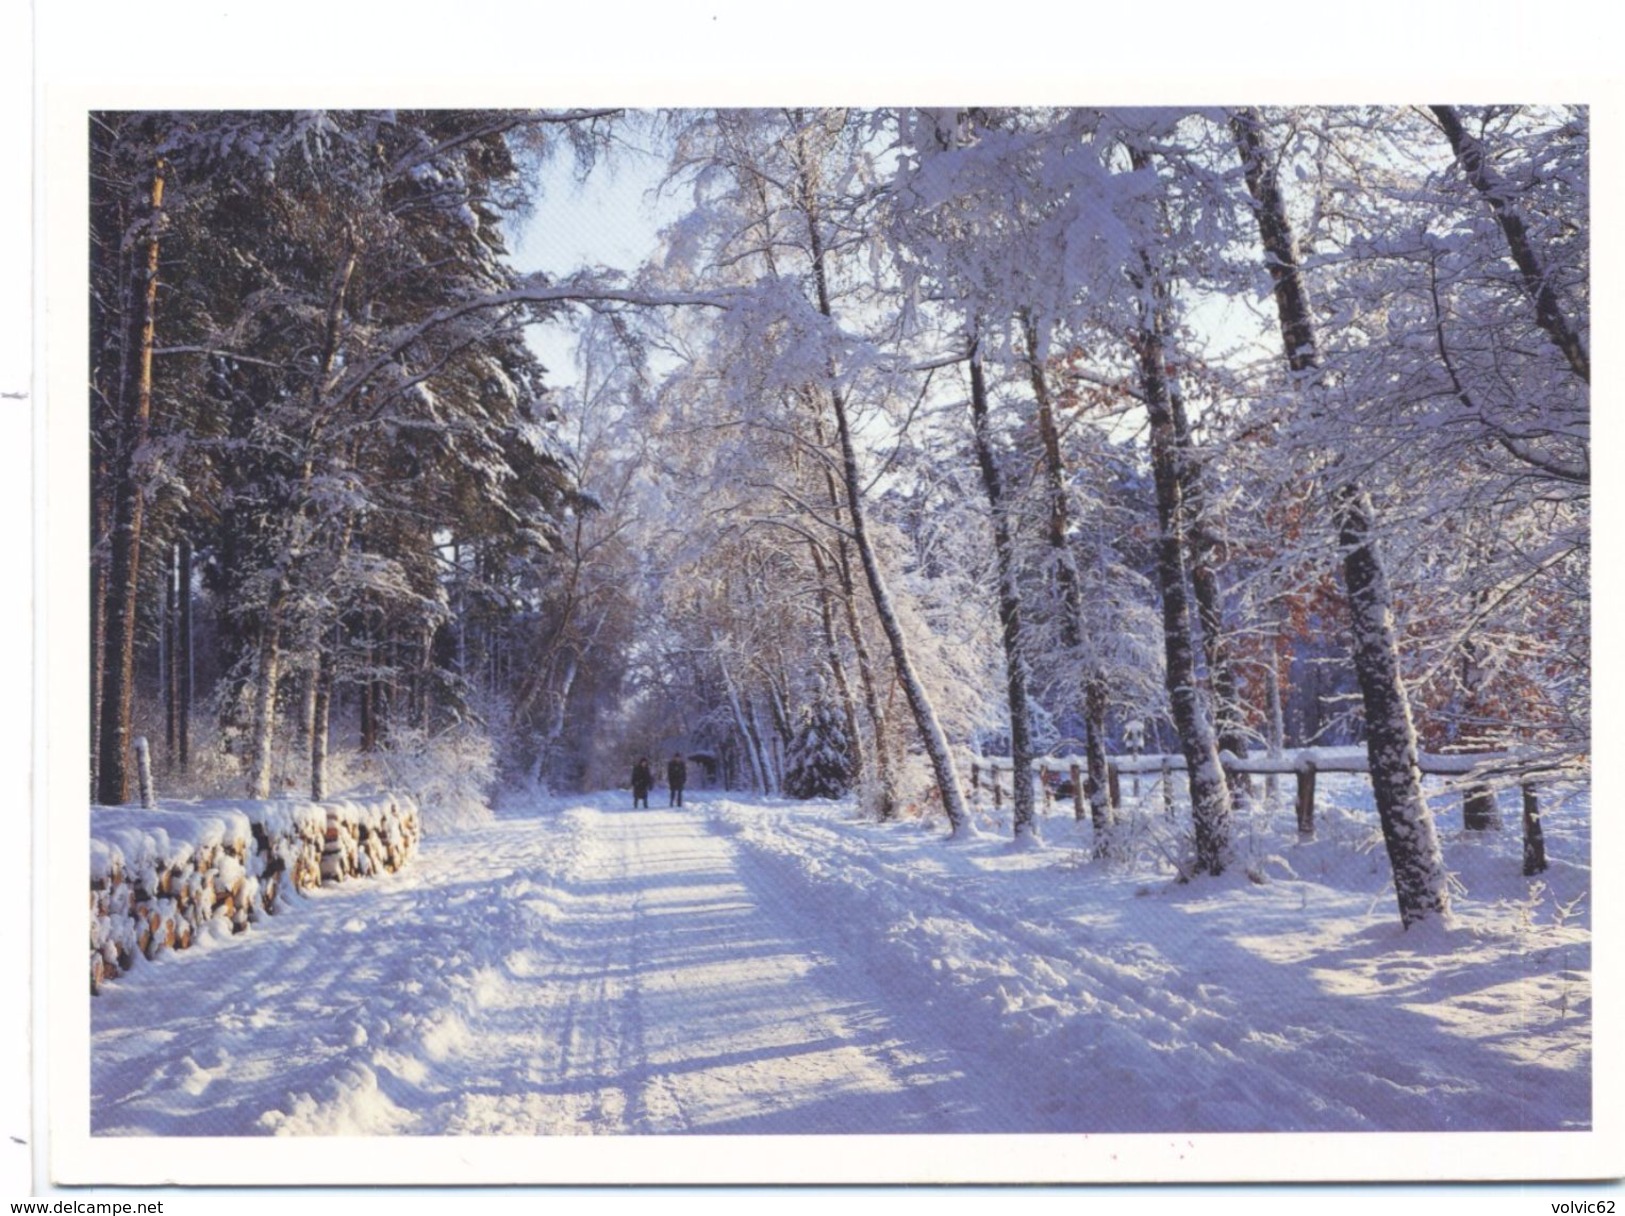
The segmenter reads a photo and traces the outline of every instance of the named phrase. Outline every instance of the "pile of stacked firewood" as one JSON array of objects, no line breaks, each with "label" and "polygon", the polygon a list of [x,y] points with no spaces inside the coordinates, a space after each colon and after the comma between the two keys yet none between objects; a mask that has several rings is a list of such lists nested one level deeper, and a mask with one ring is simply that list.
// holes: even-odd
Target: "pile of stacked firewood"
[{"label": "pile of stacked firewood", "polygon": [[321,860],[321,879],[327,882],[339,882],[351,877],[366,877],[399,870],[415,853],[420,834],[417,808],[411,799],[387,794],[328,804],[324,847]]},{"label": "pile of stacked firewood", "polygon": [[248,816],[226,807],[208,817],[118,810],[101,814],[97,827],[102,834],[92,840],[91,909],[91,979],[93,992],[108,978],[130,968],[138,957],[152,958],[163,950],[188,948],[203,927],[216,920],[238,932],[265,907]]},{"label": "pile of stacked firewood", "polygon": [[186,949],[205,931],[241,932],[261,916],[289,906],[289,896],[329,882],[397,870],[413,856],[421,833],[416,803],[401,795],[380,794],[326,804],[303,802],[213,804],[165,809],[97,808],[91,830],[90,965],[92,993],[143,958],[153,959],[166,949]]},{"label": "pile of stacked firewood", "polygon": [[252,805],[251,814],[256,848],[262,860],[262,881],[271,887],[266,909],[273,912],[286,905],[289,892],[304,892],[320,886],[323,880],[322,863],[329,813],[326,804],[308,802],[273,802]]}]

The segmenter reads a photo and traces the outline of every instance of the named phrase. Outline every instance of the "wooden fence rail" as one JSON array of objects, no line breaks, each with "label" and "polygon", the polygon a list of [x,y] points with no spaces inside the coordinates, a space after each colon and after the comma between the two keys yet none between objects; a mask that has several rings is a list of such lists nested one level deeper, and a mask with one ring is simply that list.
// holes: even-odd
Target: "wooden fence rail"
[{"label": "wooden fence rail", "polygon": [[[1536,782],[1518,773],[1518,757],[1506,752],[1451,754],[1419,753],[1418,769],[1425,776],[1470,778],[1462,786],[1464,828],[1468,830],[1492,830],[1501,826],[1493,783],[1497,779],[1517,784],[1521,792],[1524,875],[1534,875],[1547,869]],[[1295,781],[1295,810],[1300,840],[1313,840],[1317,778],[1320,773],[1368,773],[1370,768],[1363,747],[1324,749],[1294,749],[1276,756],[1254,755],[1242,758],[1224,751],[1219,759],[1231,776],[1292,776]],[[1165,811],[1171,815],[1174,811],[1172,773],[1186,771],[1184,756],[1177,754],[1146,754],[1108,757],[1108,794],[1114,813],[1121,808],[1120,774],[1135,775],[1135,792],[1138,796],[1138,776],[1146,773],[1160,778]],[[1066,772],[1077,820],[1088,816],[1082,757],[1057,756],[1034,759],[1033,777],[1039,780],[1046,808],[1052,807],[1058,775]],[[979,799],[984,784],[990,789],[994,810],[1003,808],[1001,773],[1012,769],[1008,757],[982,757],[970,763],[973,796]]]}]

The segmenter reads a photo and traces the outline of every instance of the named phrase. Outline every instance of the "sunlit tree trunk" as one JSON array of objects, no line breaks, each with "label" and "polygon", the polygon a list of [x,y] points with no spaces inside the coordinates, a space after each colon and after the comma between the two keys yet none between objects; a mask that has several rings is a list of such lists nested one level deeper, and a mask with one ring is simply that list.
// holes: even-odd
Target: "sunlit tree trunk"
[{"label": "sunlit tree trunk", "polygon": [[974,446],[984,490],[989,503],[993,533],[998,585],[998,611],[1006,671],[1006,701],[1009,714],[1013,773],[1012,815],[1014,836],[1019,840],[1037,834],[1033,792],[1033,753],[1027,660],[1025,653],[1020,592],[1017,583],[1017,564],[1004,486],[993,445],[984,370],[978,340],[973,338],[969,359]]},{"label": "sunlit tree trunk", "polygon": [[[1374,508],[1368,493],[1356,483],[1348,480],[1334,489],[1333,506],[1353,633],[1353,656],[1364,706],[1370,778],[1393,874],[1402,923],[1406,926],[1449,912],[1447,880],[1433,818],[1422,795],[1417,743],[1408,699],[1403,688],[1388,582],[1376,543]],[[1235,110],[1231,120],[1271,277],[1288,367],[1303,392],[1315,391],[1319,376],[1318,344],[1292,228],[1263,143],[1260,119],[1254,110]]]},{"label": "sunlit tree trunk", "polygon": [[721,637],[713,632],[713,645],[717,663],[722,676],[736,731],[745,748],[756,787],[764,793],[769,791],[767,773],[742,704],[740,693],[726,659]]},{"label": "sunlit tree trunk", "polygon": [[572,649],[565,655],[563,670],[555,686],[548,695],[548,714],[538,745],[536,765],[533,774],[533,784],[544,783],[547,790],[551,793],[555,782],[553,768],[554,758],[565,729],[569,700],[580,666],[578,653]]},{"label": "sunlit tree trunk", "polygon": [[759,757],[759,768],[763,775],[763,793],[776,793],[780,788],[780,780],[775,757],[768,734],[763,728],[756,698],[748,695],[745,699],[747,725],[749,729],[751,742]]},{"label": "sunlit tree trunk", "polygon": [[257,661],[254,676],[254,694],[248,787],[248,797],[262,800],[270,797],[273,768],[276,702],[282,659],[281,640],[284,588],[279,586],[266,608],[257,645]]},{"label": "sunlit tree trunk", "polygon": [[[897,678],[911,711],[928,758],[952,835],[959,836],[969,824],[962,789],[952,761],[950,747],[935,709],[915,669],[902,628],[892,603],[891,595],[869,537],[862,498],[862,483],[847,403],[832,366],[829,378],[829,394],[836,425],[849,526],[881,628],[890,648]],[[819,215],[811,197],[811,185],[803,179],[801,204],[807,221],[817,306],[822,316],[832,317]]]},{"label": "sunlit tree trunk", "polygon": [[327,766],[330,726],[330,717],[333,677],[333,655],[331,646],[321,645],[314,681],[315,695],[311,718],[310,741],[310,796],[315,801],[323,801],[327,795]]},{"label": "sunlit tree trunk", "polygon": [[[881,822],[891,819],[896,812],[896,796],[891,764],[891,741],[889,724],[880,702],[871,653],[862,628],[858,608],[858,598],[847,535],[842,531],[836,535],[834,569],[843,619],[853,648],[865,712],[871,730],[875,809]],[[839,528],[845,518],[844,497],[832,471],[826,466],[824,470],[825,490],[831,514]],[[817,436],[821,445],[826,441],[822,423],[815,423]]]},{"label": "sunlit tree trunk", "polygon": [[150,431],[153,351],[156,319],[161,220],[166,168],[161,161],[153,171],[145,216],[144,255],[137,271],[139,308],[134,317],[134,331],[128,339],[135,354],[120,392],[122,416],[115,470],[105,625],[105,650],[97,779],[97,802],[108,806],[128,801],[134,682],[134,655],[145,503],[138,465]]}]

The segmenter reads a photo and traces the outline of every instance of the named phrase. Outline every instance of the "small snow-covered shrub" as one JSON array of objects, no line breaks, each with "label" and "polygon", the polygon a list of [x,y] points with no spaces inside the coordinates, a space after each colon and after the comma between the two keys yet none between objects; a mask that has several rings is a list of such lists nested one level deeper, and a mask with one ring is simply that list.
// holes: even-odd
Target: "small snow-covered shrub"
[{"label": "small snow-covered shrub", "polygon": [[399,728],[393,730],[387,745],[372,753],[351,752],[331,758],[329,786],[337,790],[368,786],[401,791],[411,796],[421,810],[424,829],[435,834],[491,822],[491,792],[497,780],[497,752],[487,734],[475,725],[465,723],[435,733]]}]

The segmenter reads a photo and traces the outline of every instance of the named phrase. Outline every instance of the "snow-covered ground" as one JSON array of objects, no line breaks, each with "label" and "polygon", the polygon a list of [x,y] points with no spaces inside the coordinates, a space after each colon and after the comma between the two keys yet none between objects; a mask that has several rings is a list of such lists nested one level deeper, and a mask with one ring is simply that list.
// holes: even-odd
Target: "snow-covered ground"
[{"label": "snow-covered ground", "polygon": [[1447,864],[1457,876],[1455,924],[1401,932],[1380,840],[1354,779],[1328,778],[1319,840],[1296,844],[1288,806],[1237,825],[1242,862],[1223,878],[1178,885],[1160,865],[1161,809],[1138,820],[1128,863],[1089,860],[1087,832],[1059,813],[1044,822],[1048,847],[1015,849],[994,833],[947,846],[938,827],[861,822],[848,804],[757,803],[701,792],[688,809],[632,811],[624,794],[567,799],[424,842],[419,859],[401,873],[319,891],[250,931],[138,966],[92,1001],[92,1132],[103,1135],[736,1133],[1558,1130],[1591,1126],[1588,798],[1549,799],[1546,828],[1552,870],[1535,881],[1521,878],[1515,817],[1504,832],[1463,834],[1456,798],[1439,801]]}]

